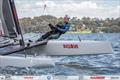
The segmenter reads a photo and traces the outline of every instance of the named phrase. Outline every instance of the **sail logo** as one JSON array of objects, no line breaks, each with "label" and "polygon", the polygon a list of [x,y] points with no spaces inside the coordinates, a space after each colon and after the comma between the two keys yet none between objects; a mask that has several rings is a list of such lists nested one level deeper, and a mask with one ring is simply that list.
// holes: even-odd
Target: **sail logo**
[{"label": "sail logo", "polygon": [[78,44],[63,44],[63,48],[79,48]]}]

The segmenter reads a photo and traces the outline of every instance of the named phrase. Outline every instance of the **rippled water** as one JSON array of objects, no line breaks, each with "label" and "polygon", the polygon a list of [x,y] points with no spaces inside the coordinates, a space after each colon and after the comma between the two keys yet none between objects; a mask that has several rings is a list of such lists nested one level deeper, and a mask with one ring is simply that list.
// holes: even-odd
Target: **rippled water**
[{"label": "rippled water", "polygon": [[[17,75],[42,75],[46,74],[63,75],[91,75],[95,74],[110,75],[120,75],[120,33],[112,33],[110,34],[66,34],[61,36],[59,40],[80,40],[78,39],[84,40],[88,40],[105,41],[109,41],[113,44],[112,45],[114,52],[113,54],[109,54],[95,55],[89,55],[73,56],[56,56],[52,58],[56,60],[56,64],[55,67],[51,67],[47,68],[39,67],[23,68],[8,67],[4,68],[0,68],[0,74],[4,74]],[[31,34],[35,36],[37,34]],[[34,37],[33,39],[35,39]]]}]

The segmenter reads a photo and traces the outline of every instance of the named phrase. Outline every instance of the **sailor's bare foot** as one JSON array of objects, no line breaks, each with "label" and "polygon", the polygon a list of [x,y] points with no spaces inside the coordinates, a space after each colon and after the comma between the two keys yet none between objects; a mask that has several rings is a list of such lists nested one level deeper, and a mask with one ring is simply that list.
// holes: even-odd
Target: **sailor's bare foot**
[{"label": "sailor's bare foot", "polygon": [[34,42],[32,40],[28,40],[30,42]]},{"label": "sailor's bare foot", "polygon": [[43,38],[39,38],[36,42],[43,41]]},{"label": "sailor's bare foot", "polygon": [[30,43],[27,43],[27,47],[31,46],[30,45]]}]

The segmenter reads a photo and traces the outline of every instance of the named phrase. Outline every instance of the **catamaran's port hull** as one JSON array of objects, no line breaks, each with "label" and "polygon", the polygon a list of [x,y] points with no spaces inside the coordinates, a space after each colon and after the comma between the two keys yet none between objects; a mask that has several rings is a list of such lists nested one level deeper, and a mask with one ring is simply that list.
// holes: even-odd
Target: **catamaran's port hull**
[{"label": "catamaran's port hull", "polygon": [[48,57],[28,57],[24,58],[26,57],[11,56],[0,56],[0,67],[5,67],[9,66],[16,67],[31,67],[35,66],[44,67],[52,67],[56,64],[55,63],[52,58]]}]

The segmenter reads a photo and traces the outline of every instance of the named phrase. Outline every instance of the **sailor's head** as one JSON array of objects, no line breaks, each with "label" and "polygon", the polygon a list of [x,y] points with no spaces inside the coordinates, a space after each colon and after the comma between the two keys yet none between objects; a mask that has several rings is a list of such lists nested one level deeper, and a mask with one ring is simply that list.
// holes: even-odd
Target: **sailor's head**
[{"label": "sailor's head", "polygon": [[67,23],[69,22],[70,17],[67,15],[65,15],[64,18],[64,22]]}]

